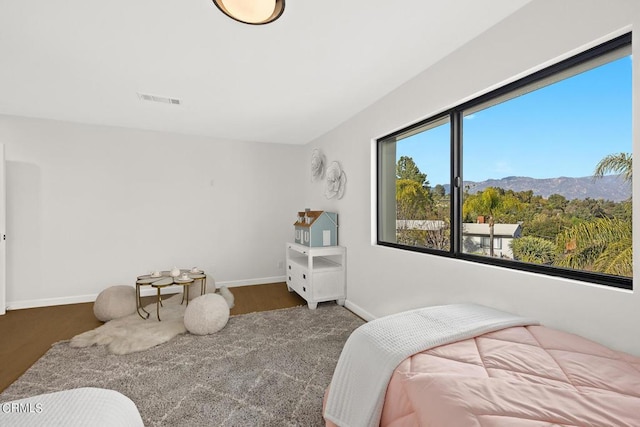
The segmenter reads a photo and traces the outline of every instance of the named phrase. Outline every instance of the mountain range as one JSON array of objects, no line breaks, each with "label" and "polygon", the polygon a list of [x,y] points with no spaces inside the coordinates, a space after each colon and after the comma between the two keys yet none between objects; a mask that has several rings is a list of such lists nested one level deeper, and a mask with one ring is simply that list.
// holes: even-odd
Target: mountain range
[{"label": "mountain range", "polygon": [[[469,193],[474,194],[489,187],[497,187],[518,192],[532,190],[534,194],[547,198],[553,194],[559,194],[569,200],[576,199],[601,199],[619,202],[630,198],[632,193],[631,184],[626,182],[618,175],[609,175],[596,179],[591,176],[574,178],[570,177],[565,177],[538,179],[527,177],[510,176],[500,179],[490,179],[480,182],[464,181],[463,186],[469,188]],[[448,194],[449,184],[443,186]]]}]

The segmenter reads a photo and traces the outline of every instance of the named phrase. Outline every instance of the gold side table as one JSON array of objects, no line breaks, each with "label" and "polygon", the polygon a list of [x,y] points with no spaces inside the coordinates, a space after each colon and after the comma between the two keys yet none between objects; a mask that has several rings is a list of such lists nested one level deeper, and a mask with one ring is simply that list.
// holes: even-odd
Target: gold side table
[{"label": "gold side table", "polygon": [[152,287],[157,289],[156,310],[157,308],[157,320],[161,322],[159,311],[160,306],[162,303],[162,298],[161,289],[172,285],[176,282],[176,278],[170,277],[165,277],[150,284]]},{"label": "gold side table", "polygon": [[142,305],[141,300],[140,288],[143,286],[149,286],[156,282],[161,281],[165,281],[169,280],[171,285],[173,283],[173,279],[169,277],[161,275],[159,276],[153,276],[149,274],[146,275],[138,276],[136,283],[136,298],[137,312],[141,318],[146,319],[150,317],[150,313],[146,311]]},{"label": "gold side table", "polygon": [[180,304],[183,304],[186,299],[186,304],[188,307],[189,299],[189,290],[191,286],[194,282],[193,278],[184,279],[180,276],[173,279],[175,284],[183,286],[183,296]]},{"label": "gold side table", "polygon": [[187,272],[192,279],[194,279],[194,283],[197,281],[201,282],[200,283],[200,294],[203,295],[206,293],[206,285],[207,287],[206,280],[207,276],[206,275],[203,271],[197,272],[192,271],[194,270],[188,270]]}]

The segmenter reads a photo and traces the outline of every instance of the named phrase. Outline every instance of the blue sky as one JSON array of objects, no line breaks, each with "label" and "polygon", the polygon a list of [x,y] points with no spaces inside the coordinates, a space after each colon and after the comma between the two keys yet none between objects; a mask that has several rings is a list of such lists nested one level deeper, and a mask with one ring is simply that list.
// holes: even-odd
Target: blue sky
[{"label": "blue sky", "polygon": [[[509,176],[522,176],[541,178],[591,176],[600,159],[609,154],[632,151],[631,82],[632,60],[627,56],[557,83],[465,117],[463,124],[463,177],[465,181],[481,181],[492,178],[497,179]],[[449,125],[447,124],[397,142],[397,157],[405,155],[413,158],[432,186],[449,183],[449,152],[450,146]]]}]

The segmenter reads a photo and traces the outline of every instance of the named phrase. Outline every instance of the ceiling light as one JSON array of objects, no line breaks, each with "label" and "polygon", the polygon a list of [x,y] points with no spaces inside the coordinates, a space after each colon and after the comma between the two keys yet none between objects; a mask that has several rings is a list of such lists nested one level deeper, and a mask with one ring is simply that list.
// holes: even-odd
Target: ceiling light
[{"label": "ceiling light", "polygon": [[274,21],[280,17],[284,10],[285,0],[213,0],[213,2],[224,14],[237,21],[248,24],[257,25],[267,24]]}]

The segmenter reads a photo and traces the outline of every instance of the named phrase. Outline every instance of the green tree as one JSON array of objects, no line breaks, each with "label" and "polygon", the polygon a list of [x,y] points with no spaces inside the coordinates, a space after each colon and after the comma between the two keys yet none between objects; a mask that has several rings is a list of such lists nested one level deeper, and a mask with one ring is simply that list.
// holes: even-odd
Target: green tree
[{"label": "green tree", "polygon": [[425,188],[429,186],[429,182],[427,180],[427,174],[421,172],[416,164],[412,158],[408,156],[401,156],[397,162],[396,173],[396,177],[398,180],[402,180],[406,179],[415,181]]},{"label": "green tree", "polygon": [[524,262],[540,264],[552,264],[556,257],[556,253],[555,251],[556,245],[552,242],[542,238],[531,236],[526,236],[512,240],[512,250],[514,254],[514,258]]},{"label": "green tree", "polygon": [[590,271],[596,271],[608,274],[631,277],[633,269],[632,260],[632,236],[631,223],[620,219],[596,218],[595,220],[578,224],[558,235],[556,243],[556,251],[561,255],[555,263],[559,266]]},{"label": "green tree", "polygon": [[632,220],[632,202],[630,199],[619,203],[615,204],[611,212],[611,216],[618,218],[631,222]]},{"label": "green tree", "polygon": [[467,219],[467,222],[474,222],[478,216],[488,216],[490,247],[490,256],[494,257],[494,228],[496,220],[500,221],[499,217],[503,215],[505,216],[520,209],[522,205],[519,199],[509,194],[505,194],[504,190],[492,187],[488,187],[483,191],[466,197],[463,206],[463,217]]},{"label": "green tree", "polygon": [[551,194],[548,198],[548,205],[550,209],[555,210],[561,210],[563,213],[568,203],[567,199],[563,196],[558,194]]},{"label": "green tree", "polygon": [[428,194],[425,188],[420,185],[417,181],[409,179],[398,179],[396,182],[396,199],[397,219],[411,220],[412,219],[425,219],[427,207],[429,200]]},{"label": "green tree", "polygon": [[573,225],[570,220],[563,215],[557,215],[546,211],[535,215],[530,220],[523,222],[523,228],[522,235],[542,238],[554,243],[557,235],[557,234],[570,227]]},{"label": "green tree", "polygon": [[435,197],[436,196],[440,198],[443,198],[445,195],[445,187],[441,184],[437,184],[433,189],[433,191],[432,191]]},{"label": "green tree", "polygon": [[[624,218],[615,217],[611,218],[604,216],[577,224],[557,236],[556,243],[556,252],[560,254],[555,265],[590,271],[595,271],[619,276],[632,277],[633,273],[632,244],[632,223],[629,215],[626,215],[627,209],[631,209],[629,204],[623,207]],[[608,172],[617,172],[629,183],[632,178],[632,155],[627,153],[619,153],[606,156],[597,165],[594,174],[594,178],[600,178]]]},{"label": "green tree", "polygon": [[524,203],[530,203],[532,202],[534,197],[533,190],[525,190],[527,191],[523,191],[516,193],[514,193],[514,196]]},{"label": "green tree", "polygon": [[603,218],[612,216],[610,213],[612,212],[615,205],[613,201],[606,201],[602,199],[592,199],[588,197],[582,200],[578,199],[572,199],[567,205],[564,212],[570,215],[571,217],[583,220],[590,220],[594,218]]},{"label": "green tree", "polygon": [[[396,182],[396,218],[399,220],[414,220],[425,219],[429,202],[428,191],[415,180],[407,179],[398,179]],[[427,232],[424,230],[416,230],[408,228],[406,225],[400,225],[396,231],[397,235],[397,242],[400,243],[414,246],[419,245],[424,245],[427,237]]]}]

